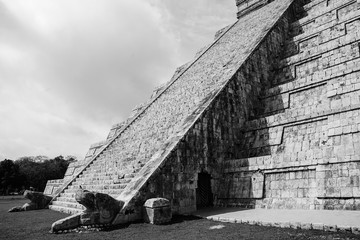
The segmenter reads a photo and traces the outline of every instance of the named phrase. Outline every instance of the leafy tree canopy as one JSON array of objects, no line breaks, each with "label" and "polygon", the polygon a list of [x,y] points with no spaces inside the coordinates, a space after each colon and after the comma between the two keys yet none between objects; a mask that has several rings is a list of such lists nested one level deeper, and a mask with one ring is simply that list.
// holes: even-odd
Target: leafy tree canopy
[{"label": "leafy tree canopy", "polygon": [[0,162],[0,194],[8,194],[12,192],[18,192],[27,189],[34,188],[38,191],[43,191],[45,187],[48,180],[57,179],[63,178],[67,168],[70,162],[76,160],[76,157],[69,156],[65,158],[62,156],[58,156],[52,159],[43,156],[33,157],[22,157],[15,161],[9,160],[7,159]]}]

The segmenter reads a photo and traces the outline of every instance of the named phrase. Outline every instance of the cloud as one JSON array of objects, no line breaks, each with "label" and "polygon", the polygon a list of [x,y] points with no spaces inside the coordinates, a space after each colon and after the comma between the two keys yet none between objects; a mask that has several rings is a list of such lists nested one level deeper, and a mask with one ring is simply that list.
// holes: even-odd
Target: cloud
[{"label": "cloud", "polygon": [[154,0],[109,0],[105,1],[89,0],[31,0],[0,0],[0,116],[2,120],[0,127],[0,158],[17,158],[28,155],[46,155],[53,157],[62,154],[83,157],[89,145],[106,137],[111,125],[124,120],[134,106],[148,99],[154,87],[170,79],[176,67],[190,60],[198,49],[212,40],[212,36],[217,29],[231,23],[234,17],[217,15],[216,10],[226,11],[224,5],[214,0],[207,2],[200,0],[195,3],[188,0],[180,1]]},{"label": "cloud", "polygon": [[186,58],[193,54],[202,46],[207,43],[211,43],[214,35],[216,31],[236,21],[235,1],[231,0],[223,1],[225,0],[199,0],[195,1],[189,0],[176,1],[160,0],[150,0],[150,2],[158,7],[162,14],[163,19],[162,21],[169,31],[176,35],[180,44],[183,55]]}]

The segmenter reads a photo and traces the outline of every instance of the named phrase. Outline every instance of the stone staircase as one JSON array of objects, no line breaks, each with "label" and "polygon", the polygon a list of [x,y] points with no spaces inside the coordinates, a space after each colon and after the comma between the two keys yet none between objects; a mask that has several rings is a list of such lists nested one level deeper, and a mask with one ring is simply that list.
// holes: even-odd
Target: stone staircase
[{"label": "stone staircase", "polygon": [[[243,149],[240,159],[226,160],[226,183],[229,187],[220,196],[220,205],[267,208],[344,209],[358,197],[358,186],[346,181],[358,173],[357,166],[360,156],[355,150],[351,140],[346,142],[345,134],[353,139],[358,139],[359,131],[356,124],[359,122],[360,64],[360,5],[357,0],[309,0],[293,14],[298,17],[290,26],[290,35],[284,46],[283,55],[274,68],[271,86],[263,91],[260,106],[254,119],[244,125],[244,139],[240,145]],[[323,176],[329,168],[329,161],[333,165],[334,179],[330,189],[328,176]],[[262,172],[263,184],[257,185],[255,172]],[[252,197],[251,192],[261,191],[260,196]],[[351,167],[356,169],[349,177]],[[341,119],[347,123],[341,125]],[[343,173],[335,167],[348,173]]]},{"label": "stone staircase", "polygon": [[52,203],[49,207],[50,209],[70,214],[74,214],[82,211],[85,209],[82,205],[77,203],[75,199],[75,195],[76,191],[80,189],[84,189],[90,191],[98,192],[107,194],[115,198],[119,196],[128,183],[132,180],[141,167],[141,165],[137,164],[132,165],[132,169],[124,171],[118,171],[118,169],[109,167],[109,162],[103,160],[101,161],[95,161],[90,164],[56,199]]}]

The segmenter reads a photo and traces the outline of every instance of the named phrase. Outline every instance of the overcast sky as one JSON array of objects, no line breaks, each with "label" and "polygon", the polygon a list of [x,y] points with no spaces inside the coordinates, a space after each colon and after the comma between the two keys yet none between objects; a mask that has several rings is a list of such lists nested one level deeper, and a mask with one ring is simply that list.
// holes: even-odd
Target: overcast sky
[{"label": "overcast sky", "polygon": [[0,0],[0,160],[7,158],[14,160],[23,156],[45,155],[50,157],[72,155],[83,158],[91,144],[105,139],[112,125],[126,119],[135,106],[147,100],[155,87],[169,80],[176,68],[192,59],[198,50],[211,42],[216,31],[236,21],[236,9],[234,0]]}]

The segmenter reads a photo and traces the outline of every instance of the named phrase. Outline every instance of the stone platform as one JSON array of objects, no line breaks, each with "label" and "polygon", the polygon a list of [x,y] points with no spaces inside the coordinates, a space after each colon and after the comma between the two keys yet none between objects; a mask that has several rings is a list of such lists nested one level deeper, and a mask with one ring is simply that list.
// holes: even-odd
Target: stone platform
[{"label": "stone platform", "polygon": [[311,229],[338,232],[351,232],[358,235],[360,234],[360,211],[313,210],[296,210],[274,209],[250,209],[228,208],[210,208],[196,211],[193,215],[216,221],[238,223],[244,223],[253,225],[270,226],[286,228],[305,229]]}]

